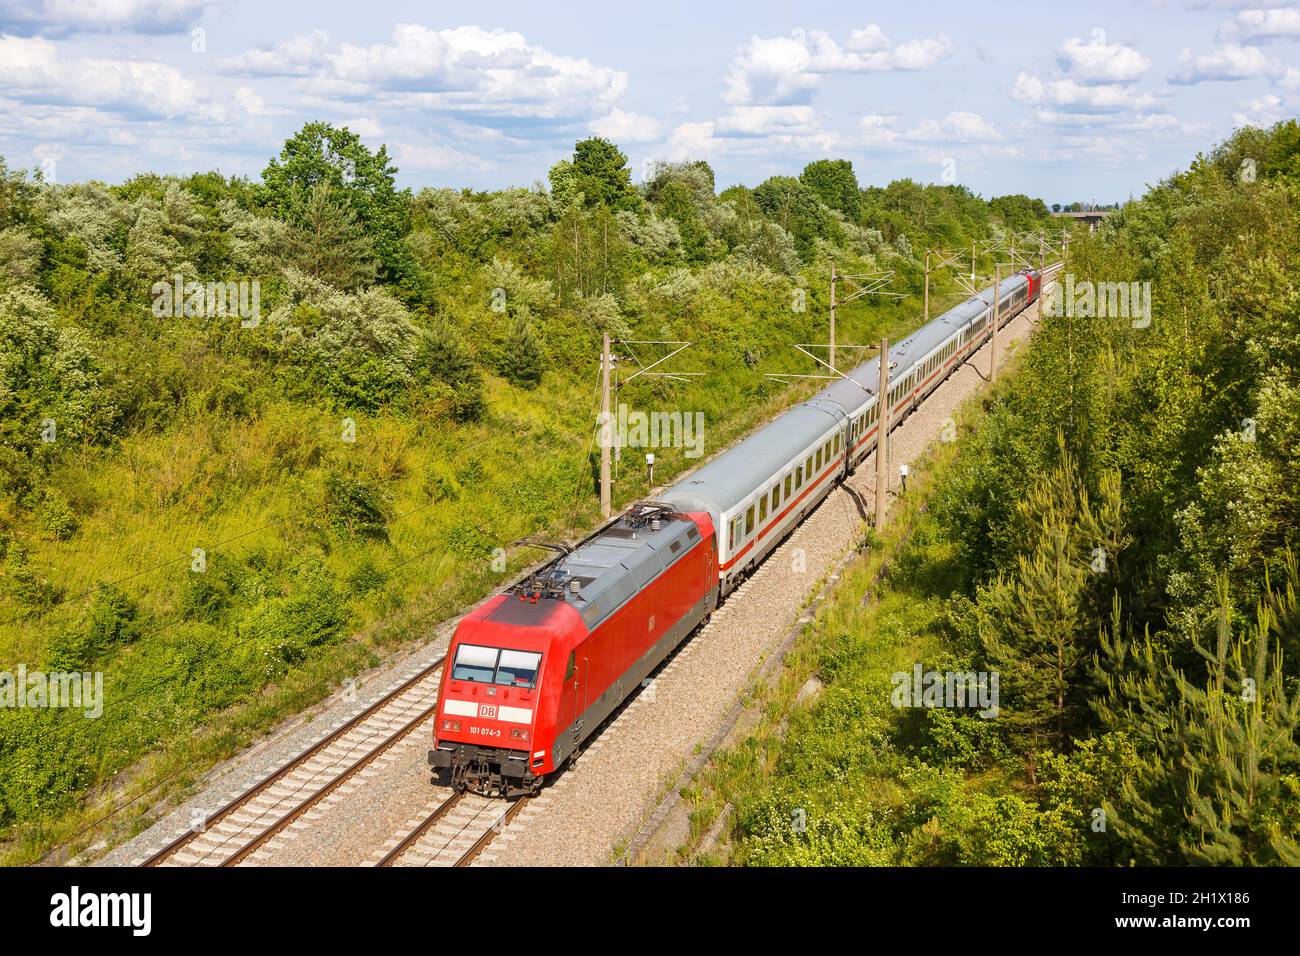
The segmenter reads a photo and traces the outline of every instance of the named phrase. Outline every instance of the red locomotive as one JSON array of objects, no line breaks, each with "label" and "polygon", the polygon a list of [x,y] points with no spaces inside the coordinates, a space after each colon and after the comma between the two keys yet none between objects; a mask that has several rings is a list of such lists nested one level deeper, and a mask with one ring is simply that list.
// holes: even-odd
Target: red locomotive
[{"label": "red locomotive", "polygon": [[709,514],[683,513],[662,505],[637,506],[573,550],[471,612],[459,624],[449,646],[429,763],[437,771],[449,771],[453,787],[508,796],[536,791],[545,776],[560,767],[629,694],[710,614],[716,603],[718,574],[713,526]]}]

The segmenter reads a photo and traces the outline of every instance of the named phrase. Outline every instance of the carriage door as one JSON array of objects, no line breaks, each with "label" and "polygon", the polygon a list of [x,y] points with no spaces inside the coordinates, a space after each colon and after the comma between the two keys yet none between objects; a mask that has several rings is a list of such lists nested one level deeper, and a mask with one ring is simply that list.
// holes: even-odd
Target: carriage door
[{"label": "carriage door", "polygon": [[706,557],[705,578],[706,593],[705,610],[706,615],[715,608],[720,585],[716,568],[717,544],[718,539],[715,534],[714,540],[709,546]]},{"label": "carriage door", "polygon": [[566,665],[565,682],[568,686],[569,695],[572,701],[571,718],[568,726],[577,731],[576,725],[581,713],[580,704],[580,678],[577,671],[576,660],[576,651],[571,651]]}]

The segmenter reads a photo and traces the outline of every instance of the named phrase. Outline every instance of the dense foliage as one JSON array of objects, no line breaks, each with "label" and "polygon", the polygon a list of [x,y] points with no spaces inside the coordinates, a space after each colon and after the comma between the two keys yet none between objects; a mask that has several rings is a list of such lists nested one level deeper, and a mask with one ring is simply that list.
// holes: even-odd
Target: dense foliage
[{"label": "dense foliage", "polygon": [[[817,661],[828,690],[816,706],[798,711],[769,778],[742,796],[739,855],[755,863],[1078,864],[1300,865],[1300,626],[1296,537],[1300,516],[1300,129],[1292,120],[1267,131],[1248,128],[1111,216],[1096,235],[1076,234],[1065,270],[1076,293],[1090,283],[1151,282],[1150,317],[1070,300],[1044,315],[1020,370],[936,486],[933,504],[889,577],[877,607],[842,601],[826,622]],[[955,709],[897,709],[889,704],[890,676],[920,660],[926,670],[990,672],[1000,676],[1000,711],[993,720]],[[791,827],[793,809],[802,807],[807,828]]]}]

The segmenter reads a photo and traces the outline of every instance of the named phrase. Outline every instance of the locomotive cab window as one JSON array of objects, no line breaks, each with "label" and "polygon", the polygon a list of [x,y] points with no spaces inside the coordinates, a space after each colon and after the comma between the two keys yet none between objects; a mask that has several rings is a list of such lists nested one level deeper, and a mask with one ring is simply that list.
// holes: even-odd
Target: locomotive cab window
[{"label": "locomotive cab window", "polygon": [[502,649],[497,669],[494,683],[501,685],[524,688],[531,688],[535,686],[541,658],[541,653]]},{"label": "locomotive cab window", "polygon": [[458,646],[452,673],[453,679],[523,688],[531,688],[535,686],[541,658],[541,653],[463,644]]},{"label": "locomotive cab window", "polygon": [[576,670],[576,652],[571,651],[566,664],[566,668],[564,678],[565,683],[572,678]]}]

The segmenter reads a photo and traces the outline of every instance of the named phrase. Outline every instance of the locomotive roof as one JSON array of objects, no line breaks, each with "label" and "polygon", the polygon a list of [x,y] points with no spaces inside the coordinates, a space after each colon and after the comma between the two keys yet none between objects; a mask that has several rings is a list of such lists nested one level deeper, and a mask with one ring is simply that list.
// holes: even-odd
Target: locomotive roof
[{"label": "locomotive roof", "polygon": [[[624,515],[555,563],[551,572],[564,586],[564,600],[578,610],[589,632],[700,540],[700,530],[690,518],[668,515],[660,519],[657,531],[648,523],[637,526]],[[576,594],[568,588],[572,578],[581,582]]]},{"label": "locomotive roof", "polygon": [[[787,410],[771,422],[666,490],[658,499],[684,510],[711,512],[716,526],[721,527],[721,514],[754,493],[827,430],[836,421],[857,414],[875,400],[879,383],[879,355],[854,368],[806,401]],[[979,297],[973,297],[947,311],[890,348],[891,378],[906,374],[915,363],[991,306],[990,288]],[[998,289],[1004,299],[1029,281],[1019,272],[1002,280]]]}]

